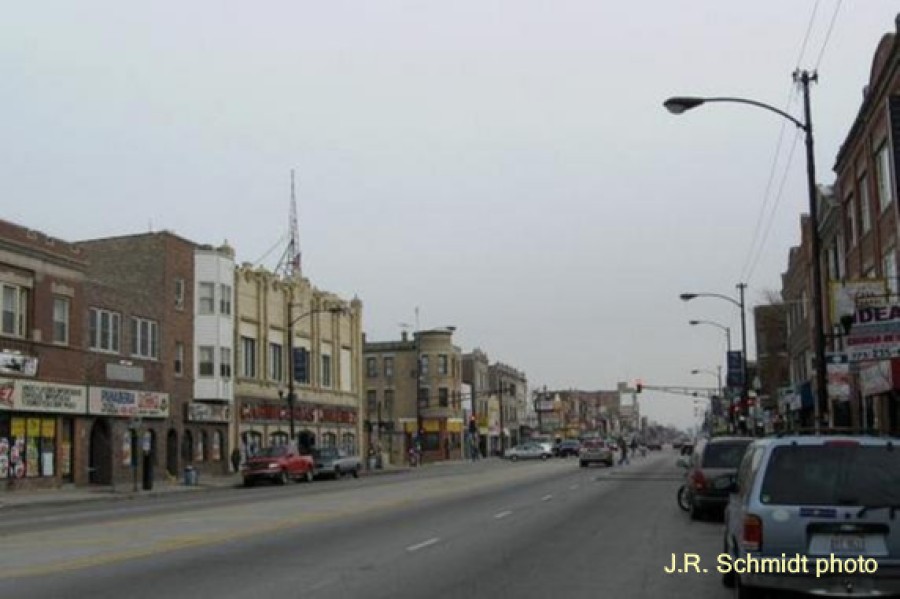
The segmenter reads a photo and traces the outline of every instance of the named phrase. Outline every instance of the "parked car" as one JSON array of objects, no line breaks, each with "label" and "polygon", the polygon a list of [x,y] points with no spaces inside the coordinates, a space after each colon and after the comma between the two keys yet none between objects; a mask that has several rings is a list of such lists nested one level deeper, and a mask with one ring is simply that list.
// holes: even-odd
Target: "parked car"
[{"label": "parked car", "polygon": [[541,459],[545,460],[552,456],[552,450],[542,444],[529,442],[518,445],[506,450],[504,457],[512,461],[516,461],[520,459]]},{"label": "parked car", "polygon": [[583,444],[579,440],[573,439],[565,439],[553,446],[553,453],[555,456],[564,458],[572,456],[577,456]]},{"label": "parked car", "polygon": [[[756,440],[747,450],[739,469],[726,512],[723,552],[733,560],[751,555],[756,559],[800,556],[809,560],[809,573],[789,574],[724,571],[723,582],[727,587],[737,587],[739,597],[752,597],[768,591],[774,597],[789,591],[828,596],[883,596],[900,594],[900,521],[895,518],[900,505],[900,463],[897,439],[862,436],[792,436]],[[817,574],[817,559],[841,563],[848,559],[856,563],[870,558],[874,560],[865,572],[854,567],[854,574],[838,571],[835,566]]]},{"label": "parked car", "polygon": [[687,469],[687,501],[690,506],[690,517],[695,520],[714,510],[723,511],[728,502],[730,489],[746,449],[753,439],[746,437],[717,437],[710,439],[702,439],[698,441],[689,457],[683,455],[678,462]]},{"label": "parked car", "polygon": [[579,457],[579,463],[580,467],[587,467],[593,463],[602,463],[608,466],[612,466],[614,462],[613,451],[609,444],[601,440],[585,441],[580,450]]},{"label": "parked car", "polygon": [[314,465],[311,456],[301,455],[290,446],[274,446],[263,449],[255,455],[248,458],[241,472],[244,486],[250,487],[260,480],[267,480],[281,484],[286,484],[288,480],[313,480]]},{"label": "parked car", "polygon": [[333,447],[319,448],[313,449],[312,454],[315,469],[314,472],[315,477],[331,477],[336,479],[346,475],[350,475],[357,479],[362,468],[362,462],[359,456],[349,455],[343,451]]},{"label": "parked car", "polygon": [[658,451],[662,450],[662,442],[657,439],[648,439],[646,443],[647,450]]}]

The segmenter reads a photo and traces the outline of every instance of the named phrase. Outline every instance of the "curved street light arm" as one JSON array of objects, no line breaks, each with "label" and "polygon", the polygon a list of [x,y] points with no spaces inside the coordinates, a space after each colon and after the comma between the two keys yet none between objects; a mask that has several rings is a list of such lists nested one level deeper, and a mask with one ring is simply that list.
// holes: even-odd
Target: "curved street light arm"
[{"label": "curved street light arm", "polygon": [[725,295],[714,293],[695,293],[691,294],[682,294],[685,295],[690,295],[691,297],[687,298],[683,298],[685,302],[696,297],[713,297],[725,300],[731,303],[740,308],[741,307],[741,303],[733,298]]},{"label": "curved street light arm", "polygon": [[674,114],[680,114],[703,104],[711,102],[737,103],[751,105],[774,113],[790,121],[799,128],[805,132],[809,132],[811,130],[808,124],[803,123],[793,116],[775,107],[765,103],[750,99],[735,97],[673,97],[664,102],[665,108]]}]

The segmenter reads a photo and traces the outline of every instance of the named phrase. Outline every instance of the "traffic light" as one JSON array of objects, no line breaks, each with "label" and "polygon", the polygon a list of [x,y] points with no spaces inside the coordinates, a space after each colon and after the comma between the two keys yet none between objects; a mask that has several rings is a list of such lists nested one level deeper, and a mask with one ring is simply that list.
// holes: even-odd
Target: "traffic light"
[{"label": "traffic light", "polygon": [[636,393],[641,393],[642,391],[643,386],[642,381],[638,380],[637,380],[635,384]]}]

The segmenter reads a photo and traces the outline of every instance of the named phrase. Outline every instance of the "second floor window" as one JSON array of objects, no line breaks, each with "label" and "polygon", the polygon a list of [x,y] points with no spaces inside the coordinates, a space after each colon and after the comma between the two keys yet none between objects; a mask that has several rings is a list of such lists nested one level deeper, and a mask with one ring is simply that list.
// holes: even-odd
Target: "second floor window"
[{"label": "second floor window", "polygon": [[0,296],[0,310],[2,310],[2,321],[0,321],[0,332],[5,335],[26,337],[28,294],[28,289],[15,285],[3,284]]},{"label": "second floor window", "polygon": [[156,359],[158,356],[158,326],[155,321],[134,317],[131,320],[131,327],[130,331],[131,341],[131,355],[139,357]]},{"label": "second floor window", "polygon": [[121,318],[119,313],[91,307],[89,315],[89,340],[90,348],[96,350],[115,353],[119,353],[120,327],[120,320]]},{"label": "second floor window", "polygon": [[438,356],[438,374],[443,375],[447,375],[449,371],[448,366],[448,356],[443,354]]},{"label": "second floor window", "polygon": [[420,363],[421,375],[424,376],[428,374],[429,368],[429,355],[422,355],[420,358]]},{"label": "second floor window", "polygon": [[868,182],[867,178],[864,174],[859,181],[860,214],[861,236],[867,233],[871,228],[872,224],[871,220],[870,205],[868,189]]},{"label": "second floor window", "polygon": [[184,279],[179,278],[174,280],[175,308],[181,311],[184,307],[185,293],[185,283]]},{"label": "second floor window", "polygon": [[214,362],[215,356],[214,351],[214,347],[210,346],[200,346],[198,349],[198,375],[201,377],[211,377],[215,375]]},{"label": "second floor window", "polygon": [[332,384],[332,360],[330,355],[321,355],[322,365],[322,387],[330,387]]},{"label": "second floor window", "polygon": [[891,178],[890,157],[887,144],[883,144],[877,152],[875,161],[876,171],[876,181],[880,206],[882,213],[890,205],[894,198],[892,193]]},{"label": "second floor window", "polygon": [[222,284],[220,287],[220,312],[224,315],[231,315],[232,294],[232,290],[231,286]]},{"label": "second floor window", "polygon": [[393,419],[394,404],[394,390],[384,390],[384,402],[382,418],[384,419],[391,420]]},{"label": "second floor window", "polygon": [[374,420],[377,416],[377,390],[367,390],[367,408],[369,415],[369,420]]},{"label": "second floor window", "polygon": [[275,343],[269,343],[269,379],[275,381],[281,381],[283,378],[283,360],[282,345]]},{"label": "second floor window", "polygon": [[394,375],[394,357],[385,357],[383,360],[383,370],[385,378],[392,378]]},{"label": "second floor window", "polygon": [[367,377],[371,378],[375,378],[377,375],[377,361],[375,357],[370,357],[366,359],[367,369]]},{"label": "second floor window", "polygon": [[226,379],[230,379],[232,375],[232,355],[231,348],[225,347],[220,347],[220,376]]},{"label": "second floor window", "polygon": [[184,360],[185,350],[184,343],[180,342],[176,342],[175,349],[174,371],[176,376],[182,376],[184,372]]},{"label": "second floor window", "polygon": [[69,344],[69,325],[70,303],[69,298],[59,297],[55,297],[53,305],[53,343],[62,344]]},{"label": "second floor window", "polygon": [[242,363],[242,376],[250,378],[256,378],[256,340],[248,337],[241,337]]},{"label": "second floor window", "polygon": [[214,313],[215,302],[214,301],[214,293],[215,287],[213,283],[205,282],[200,282],[198,286],[198,312],[201,314],[210,314]]},{"label": "second floor window", "polygon": [[441,387],[439,390],[439,396],[438,398],[440,407],[448,407],[449,403],[449,390],[445,387]]}]

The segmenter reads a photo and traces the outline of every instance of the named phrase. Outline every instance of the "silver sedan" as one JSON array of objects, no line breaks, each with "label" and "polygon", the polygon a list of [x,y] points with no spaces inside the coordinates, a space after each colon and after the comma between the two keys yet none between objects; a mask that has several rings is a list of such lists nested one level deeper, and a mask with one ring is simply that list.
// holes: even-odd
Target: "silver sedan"
[{"label": "silver sedan", "polygon": [[506,450],[504,457],[512,461],[516,461],[519,459],[539,459],[546,460],[552,456],[552,452],[541,444],[535,443],[524,443]]}]

